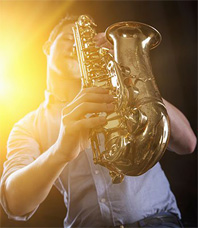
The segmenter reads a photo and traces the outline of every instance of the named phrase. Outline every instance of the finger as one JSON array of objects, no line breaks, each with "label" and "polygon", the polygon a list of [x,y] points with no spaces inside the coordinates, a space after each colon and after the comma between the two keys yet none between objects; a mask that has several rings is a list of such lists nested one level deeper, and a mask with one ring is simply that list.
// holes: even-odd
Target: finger
[{"label": "finger", "polygon": [[113,51],[113,45],[112,45],[108,42],[107,42],[100,44],[99,48],[100,47],[103,47],[108,49],[112,49]]},{"label": "finger", "polygon": [[[74,99],[71,103],[67,104],[62,110],[62,115],[68,114],[68,113],[78,105],[80,104],[80,102],[90,101],[94,102],[94,98],[97,98],[94,96],[92,100],[88,99],[88,98],[90,94],[90,98],[93,94],[98,94],[102,95],[104,94],[108,95],[109,94],[109,90],[104,88],[98,87],[90,87],[88,88],[83,88],[79,93]],[[106,100],[104,97],[104,102],[102,103],[106,103],[106,102],[108,99],[108,97],[106,97]],[[79,100],[80,97],[84,97],[83,99]],[[109,98],[110,101],[113,99]],[[102,101],[102,96],[101,99]],[[96,100],[95,102],[97,102]]]},{"label": "finger", "polygon": [[94,40],[97,46],[101,46],[102,44],[107,43],[107,46],[111,48],[114,46],[107,40],[105,33],[98,33],[94,38]]},{"label": "finger", "polygon": [[97,103],[111,103],[116,100],[115,99],[113,95],[107,94],[100,94],[90,93],[86,93],[76,98],[77,99],[65,108],[63,110],[63,114],[66,114],[70,112],[77,106],[84,102]]},{"label": "finger", "polygon": [[92,39],[96,42],[101,41],[101,42],[105,42],[106,40],[105,32],[100,33],[96,34],[94,38]]},{"label": "finger", "polygon": [[77,121],[77,125],[78,124],[80,128],[89,129],[95,128],[103,125],[107,123],[107,121],[105,117],[91,117],[93,118],[84,119]]},{"label": "finger", "polygon": [[101,87],[90,87],[86,88],[83,88],[79,94],[90,93],[105,94],[109,93],[109,90]]},{"label": "finger", "polygon": [[109,53],[113,56],[114,56],[114,50],[113,49],[109,49]]},{"label": "finger", "polygon": [[99,94],[109,94],[109,90],[104,88],[98,87],[89,87],[87,88],[83,88],[77,95],[72,102],[68,105],[66,106],[68,106],[74,103],[78,98],[84,94],[88,94],[92,93]]},{"label": "finger", "polygon": [[84,94],[83,94],[79,97],[78,98],[76,101],[81,102],[79,103],[85,102],[100,103],[110,103],[114,101],[115,99],[114,100],[114,95],[108,94],[100,94],[90,93],[86,93]]},{"label": "finger", "polygon": [[110,42],[106,40],[102,41],[100,40],[96,42],[96,44],[95,42],[96,46],[100,47],[104,47],[109,49],[113,49],[113,44],[110,43]]},{"label": "finger", "polygon": [[111,103],[112,104],[108,104],[104,103],[103,104],[99,103],[83,102],[70,112],[68,115],[71,120],[78,120],[83,117],[87,114],[92,113],[96,113],[103,112],[110,113],[114,111],[115,107],[115,105]]}]

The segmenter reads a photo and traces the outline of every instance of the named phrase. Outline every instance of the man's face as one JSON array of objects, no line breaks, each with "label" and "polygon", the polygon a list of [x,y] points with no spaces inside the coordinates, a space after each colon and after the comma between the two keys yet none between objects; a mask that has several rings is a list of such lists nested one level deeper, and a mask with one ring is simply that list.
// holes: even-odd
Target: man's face
[{"label": "man's face", "polygon": [[68,24],[63,27],[61,31],[57,36],[50,48],[50,53],[48,57],[48,67],[57,73],[57,75],[70,79],[80,79],[80,72],[78,62],[76,58],[72,57],[73,48],[74,40],[72,29],[73,24]]}]

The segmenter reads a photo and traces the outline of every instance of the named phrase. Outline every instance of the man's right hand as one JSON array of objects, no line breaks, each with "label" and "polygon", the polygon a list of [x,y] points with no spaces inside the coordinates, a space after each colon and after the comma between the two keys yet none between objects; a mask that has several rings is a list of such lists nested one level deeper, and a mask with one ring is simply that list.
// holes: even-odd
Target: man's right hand
[{"label": "man's right hand", "polygon": [[114,110],[113,99],[112,95],[110,95],[108,90],[101,88],[93,87],[95,88],[90,88],[82,89],[72,102],[67,105],[62,111],[61,125],[57,141],[46,151],[29,164],[12,173],[6,180],[5,185],[5,196],[9,206],[9,208],[13,215],[20,216],[33,211],[47,196],[56,179],[61,173],[65,167],[66,163],[76,158],[80,152],[89,146],[89,133],[90,129],[100,126],[106,123],[106,118],[100,117],[94,117],[86,118],[85,115],[91,113],[105,112],[109,113]]},{"label": "man's right hand", "polygon": [[75,97],[73,101],[63,108],[62,113],[61,124],[58,138],[55,144],[56,149],[56,153],[60,156],[62,161],[68,162],[76,158],[78,154],[89,146],[89,133],[91,129],[100,126],[104,125],[107,121],[105,117],[94,117],[86,118],[85,116],[88,114],[103,112],[109,113],[114,111],[114,107],[113,103],[114,99],[112,95],[110,95],[108,90],[103,88],[95,87],[86,88],[81,90],[77,96]]}]

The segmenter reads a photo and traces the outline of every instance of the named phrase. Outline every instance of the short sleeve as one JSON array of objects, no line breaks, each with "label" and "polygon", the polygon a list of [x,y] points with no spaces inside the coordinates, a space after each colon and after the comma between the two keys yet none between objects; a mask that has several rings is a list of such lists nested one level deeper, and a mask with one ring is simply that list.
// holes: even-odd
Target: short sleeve
[{"label": "short sleeve", "polygon": [[1,203],[3,208],[7,214],[10,219],[21,221],[25,221],[29,219],[33,215],[37,208],[33,211],[23,216],[16,216],[12,214],[9,210],[6,200],[4,189],[6,179],[13,173],[18,170],[26,166],[34,161],[40,154],[39,144],[36,138],[36,135],[34,123],[34,111],[25,117],[14,126],[9,136],[7,146],[7,159],[4,164],[2,178],[1,176],[0,191]]}]

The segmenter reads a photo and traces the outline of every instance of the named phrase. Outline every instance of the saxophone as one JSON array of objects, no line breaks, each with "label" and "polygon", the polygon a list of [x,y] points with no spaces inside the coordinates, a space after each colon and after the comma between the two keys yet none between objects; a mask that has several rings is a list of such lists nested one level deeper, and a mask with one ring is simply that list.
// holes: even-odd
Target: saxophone
[{"label": "saxophone", "polygon": [[[108,169],[113,183],[121,183],[125,175],[132,176],[137,176],[143,174],[151,168],[159,161],[167,147],[170,131],[168,114],[162,100],[153,75],[149,58],[149,50],[155,47],[160,43],[161,39],[160,33],[151,26],[137,22],[121,22],[114,24],[107,28],[106,33],[106,37],[114,46],[114,57],[107,51],[109,49],[96,47],[93,39],[96,34],[95,29],[96,25],[91,18],[86,15],[81,15],[73,28],[74,37],[81,75],[83,87],[91,87],[95,86],[109,89],[111,94],[116,98],[116,105],[115,111],[107,116],[107,125],[91,130],[91,143],[93,154],[93,160],[95,164],[100,164]],[[103,113],[98,113],[94,115],[103,115]]]}]

